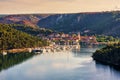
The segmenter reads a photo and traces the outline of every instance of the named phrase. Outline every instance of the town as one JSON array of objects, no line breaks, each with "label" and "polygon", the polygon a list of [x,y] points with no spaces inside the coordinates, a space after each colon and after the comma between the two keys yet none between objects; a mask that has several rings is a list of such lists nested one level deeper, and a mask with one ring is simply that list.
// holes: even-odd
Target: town
[{"label": "town", "polygon": [[79,45],[80,43],[84,44],[83,43],[90,45],[88,44],[97,45],[99,44],[97,41],[95,36],[81,36],[79,31],[78,33],[77,33],[71,33],[67,34],[63,33],[53,33],[49,35],[45,36],[41,34],[38,35],[38,37],[39,37],[50,42],[52,45]]}]

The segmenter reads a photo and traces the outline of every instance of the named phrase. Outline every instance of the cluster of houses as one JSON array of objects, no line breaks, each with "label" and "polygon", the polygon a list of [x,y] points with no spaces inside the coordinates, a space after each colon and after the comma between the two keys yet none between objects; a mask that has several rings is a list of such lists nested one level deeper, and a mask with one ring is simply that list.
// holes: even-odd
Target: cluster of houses
[{"label": "cluster of houses", "polygon": [[76,45],[80,43],[80,42],[88,44],[98,44],[98,43],[95,36],[81,36],[79,32],[77,33],[72,33],[68,34],[62,33],[53,33],[45,37],[42,35],[38,35],[38,36],[51,42],[53,43],[51,44],[62,45]]},{"label": "cluster of houses", "polygon": [[66,34],[62,33],[60,34],[52,34],[48,36],[49,40],[53,41],[54,42],[56,43],[54,44],[63,45],[77,45],[79,43],[80,39],[80,35],[78,34]]},{"label": "cluster of houses", "polygon": [[81,36],[81,41],[82,43],[91,44],[98,45],[99,43],[98,44],[97,40],[95,36]]}]

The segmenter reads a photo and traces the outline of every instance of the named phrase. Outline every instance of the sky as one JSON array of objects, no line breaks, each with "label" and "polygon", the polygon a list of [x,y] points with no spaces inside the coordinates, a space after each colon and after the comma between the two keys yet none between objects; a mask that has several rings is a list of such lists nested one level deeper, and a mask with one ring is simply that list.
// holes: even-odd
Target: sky
[{"label": "sky", "polygon": [[119,10],[120,8],[120,0],[0,0],[0,14],[17,14],[32,13],[71,13],[86,12],[93,12],[104,11]]}]

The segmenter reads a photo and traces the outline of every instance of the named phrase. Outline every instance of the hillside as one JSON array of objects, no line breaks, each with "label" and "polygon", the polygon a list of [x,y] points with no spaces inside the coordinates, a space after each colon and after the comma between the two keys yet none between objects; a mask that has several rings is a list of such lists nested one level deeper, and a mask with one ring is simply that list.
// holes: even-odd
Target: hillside
[{"label": "hillside", "polygon": [[92,34],[98,34],[111,35],[117,37],[115,36],[119,36],[120,38],[120,33],[119,35],[120,29],[120,12],[118,11],[114,12],[102,12],[86,13],[70,14],[60,14],[52,15],[48,17],[41,20],[39,20],[38,24],[39,26],[52,29],[65,32],[81,32],[83,35],[83,33]]},{"label": "hillside", "polygon": [[17,30],[12,28],[8,25],[2,24],[0,24],[0,50],[3,50],[17,48],[26,48],[31,47],[46,46],[47,44],[47,42],[40,39],[36,37],[32,36],[28,34]]},{"label": "hillside", "polygon": [[22,14],[20,15],[8,15],[4,16],[0,15],[2,16],[0,19],[0,23],[11,24],[21,24],[29,26],[33,28],[36,28],[37,25],[36,25],[38,21],[49,16],[48,14]]},{"label": "hillside", "polygon": [[28,14],[10,15],[4,16],[0,18],[0,23],[15,24],[20,24],[28,26],[32,28],[37,28],[38,30],[38,27],[43,28],[51,29],[54,30],[68,33],[69,32],[81,32],[81,34],[86,34],[91,35],[96,34],[112,36],[116,37],[120,37],[120,33],[119,35],[120,29],[120,11],[112,11],[110,12],[98,12],[82,13],[66,14]]},{"label": "hillside", "polygon": [[53,32],[53,31],[49,29],[41,28],[38,27],[34,28],[30,26],[28,26],[21,24],[1,24],[0,22],[1,25],[10,26],[10,27],[18,30],[29,34],[35,36],[37,36],[39,34],[47,35]]}]

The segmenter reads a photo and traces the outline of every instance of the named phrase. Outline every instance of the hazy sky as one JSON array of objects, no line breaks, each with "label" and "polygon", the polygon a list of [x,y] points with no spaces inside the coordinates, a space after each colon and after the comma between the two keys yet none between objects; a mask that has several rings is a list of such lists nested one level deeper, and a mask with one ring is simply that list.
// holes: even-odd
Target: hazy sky
[{"label": "hazy sky", "polygon": [[0,14],[6,14],[15,13],[13,14],[20,13],[69,13],[84,12],[88,12],[103,11],[109,10],[118,9],[120,8],[120,0],[0,0]]}]

